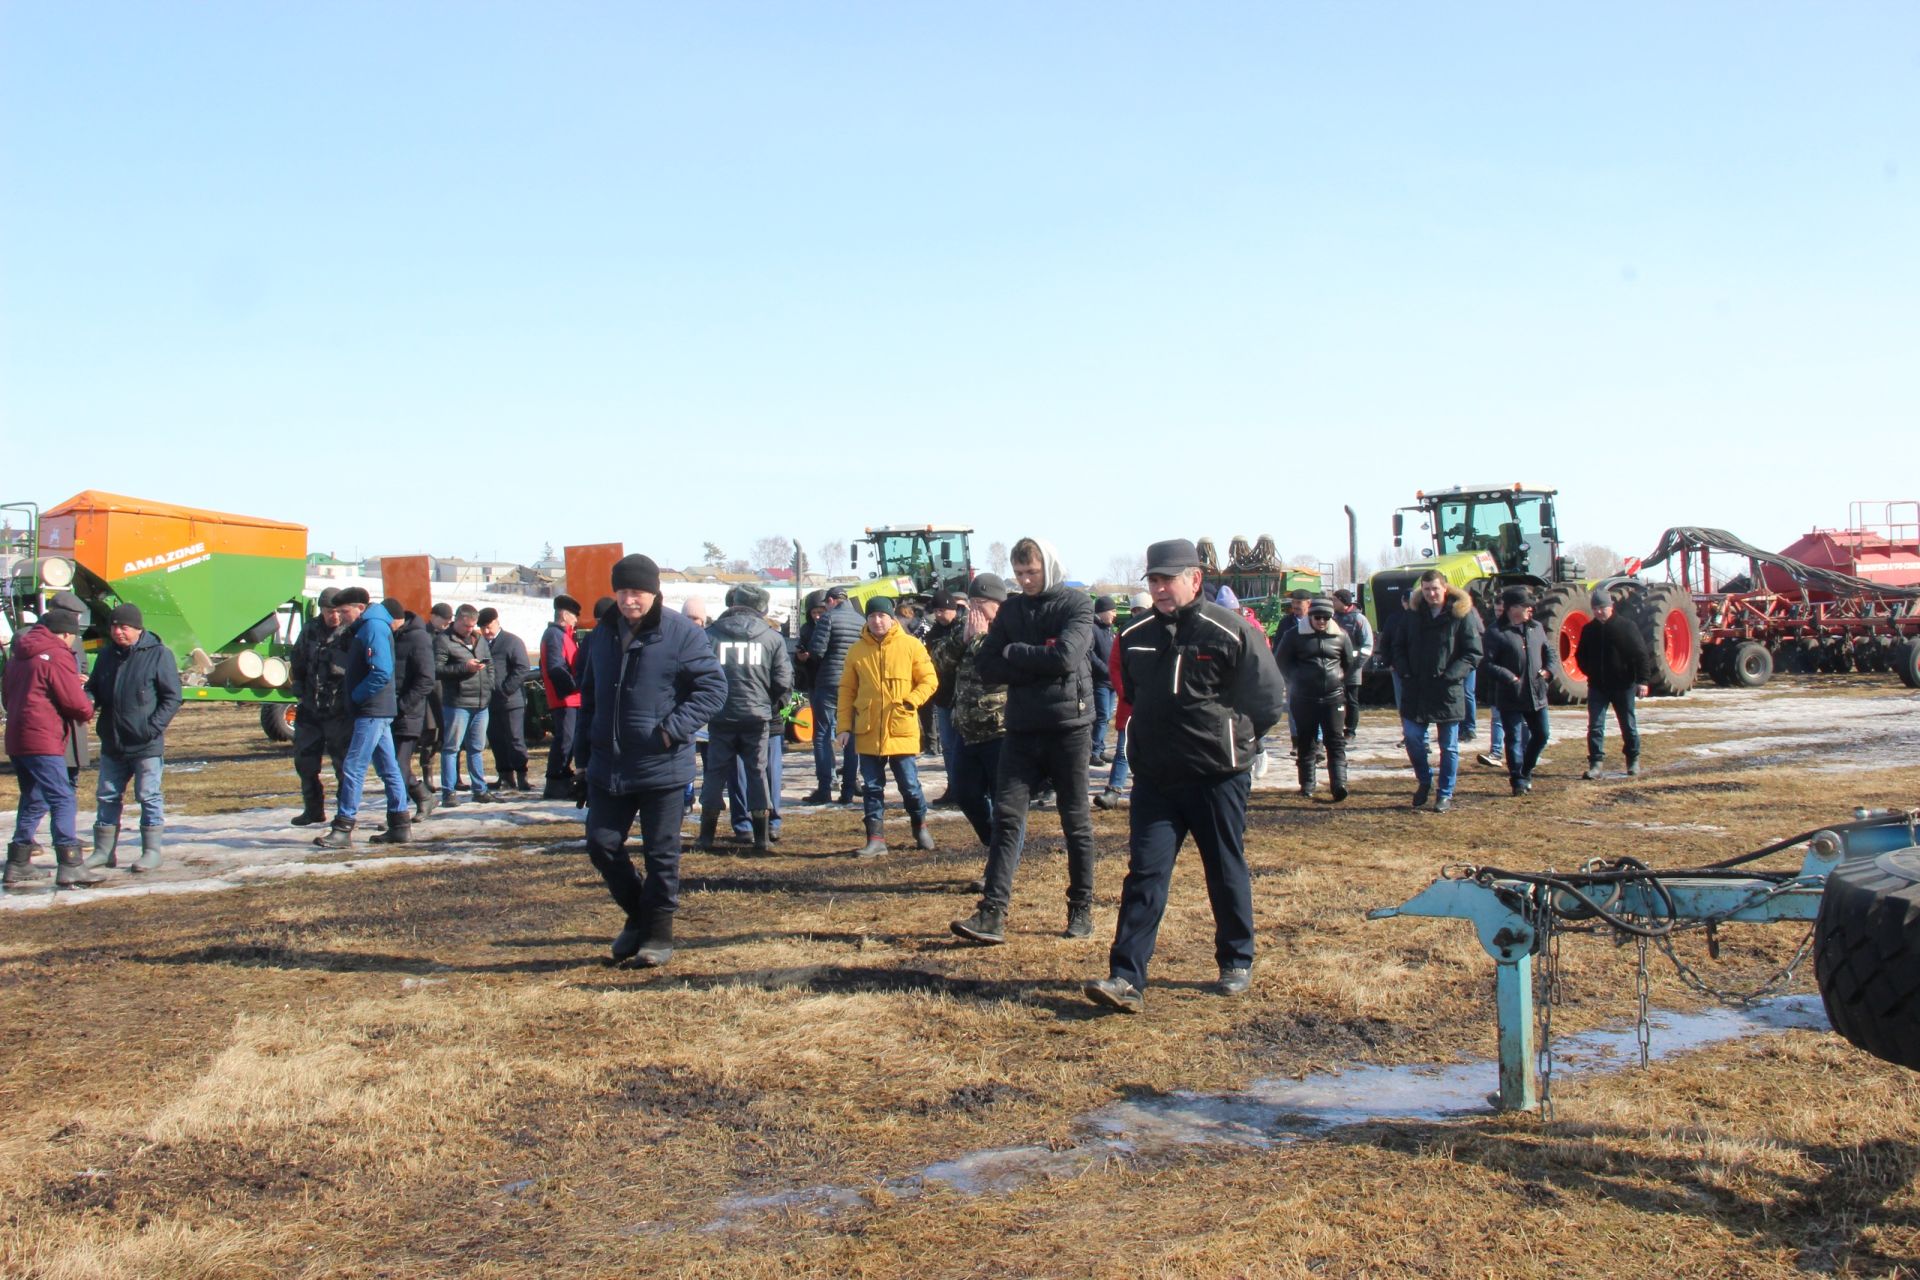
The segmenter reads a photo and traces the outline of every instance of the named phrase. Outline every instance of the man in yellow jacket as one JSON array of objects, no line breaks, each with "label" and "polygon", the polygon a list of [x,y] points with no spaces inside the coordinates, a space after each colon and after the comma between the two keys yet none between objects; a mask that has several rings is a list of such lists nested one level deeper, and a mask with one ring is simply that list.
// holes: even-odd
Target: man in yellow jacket
[{"label": "man in yellow jacket", "polygon": [[936,847],[926,824],[927,807],[915,766],[921,745],[919,708],[935,695],[939,679],[924,644],[898,623],[893,599],[878,596],[867,603],[864,629],[845,660],[839,687],[839,705],[843,728],[835,745],[842,751],[851,738],[859,756],[864,793],[866,845],[858,852],[862,858],[883,855],[888,851],[883,832],[883,791],[886,773],[890,767],[911,822],[915,844],[924,851]]}]

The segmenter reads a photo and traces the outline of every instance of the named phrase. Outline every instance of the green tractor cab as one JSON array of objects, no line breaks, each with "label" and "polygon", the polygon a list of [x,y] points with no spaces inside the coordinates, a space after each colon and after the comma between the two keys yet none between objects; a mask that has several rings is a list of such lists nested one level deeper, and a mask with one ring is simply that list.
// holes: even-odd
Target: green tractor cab
[{"label": "green tractor cab", "polygon": [[1657,695],[1685,694],[1697,676],[1700,654],[1697,616],[1687,591],[1675,584],[1647,583],[1631,578],[1589,579],[1585,567],[1563,554],[1555,504],[1556,490],[1519,484],[1456,487],[1416,493],[1416,504],[1393,515],[1394,546],[1405,546],[1409,513],[1420,522],[1418,559],[1377,573],[1371,578],[1367,609],[1377,629],[1382,618],[1405,606],[1424,571],[1439,568],[1452,584],[1467,591],[1486,621],[1494,619],[1501,590],[1517,584],[1534,589],[1536,614],[1560,660],[1550,679],[1550,694],[1556,703],[1585,702],[1588,686],[1573,657],[1580,632],[1591,619],[1589,597],[1594,586],[1607,585],[1620,609],[1637,622],[1655,656],[1656,677],[1649,687]]},{"label": "green tractor cab", "polygon": [[849,598],[859,608],[872,598],[886,596],[899,600],[924,600],[943,587],[964,593],[973,576],[970,548],[971,528],[930,525],[869,527],[850,547],[853,572],[864,575],[862,581],[847,588]]}]

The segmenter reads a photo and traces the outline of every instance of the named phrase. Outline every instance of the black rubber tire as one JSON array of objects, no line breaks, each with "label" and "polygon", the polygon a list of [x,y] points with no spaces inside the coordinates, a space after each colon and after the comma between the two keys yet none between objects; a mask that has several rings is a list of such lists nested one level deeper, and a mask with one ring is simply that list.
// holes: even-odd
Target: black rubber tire
[{"label": "black rubber tire", "polygon": [[1587,683],[1584,677],[1572,673],[1573,636],[1592,619],[1588,603],[1589,591],[1577,583],[1564,583],[1549,588],[1541,594],[1535,608],[1535,619],[1544,627],[1549,651],[1559,654],[1560,661],[1552,666],[1549,677],[1549,698],[1552,703],[1562,705],[1585,703],[1587,695]]},{"label": "black rubber tire", "polygon": [[1906,641],[1895,647],[1891,656],[1893,669],[1907,688],[1920,688],[1920,639]]},{"label": "black rubber tire", "polygon": [[1815,925],[1814,959],[1817,983],[1833,1028],[1852,1044],[1880,1059],[1920,1070],[1920,850],[1906,849],[1875,857],[1846,860],[1828,875]]},{"label": "black rubber tire", "polygon": [[1732,682],[1729,666],[1731,654],[1736,642],[1721,642],[1708,645],[1703,651],[1700,666],[1701,673],[1707,677],[1718,687],[1728,687]]},{"label": "black rubber tire", "polygon": [[261,724],[267,738],[275,743],[291,743],[295,736],[294,725],[296,714],[296,703],[265,703],[260,708]]},{"label": "black rubber tire", "polygon": [[[1617,595],[1618,605],[1636,624],[1651,653],[1654,676],[1648,683],[1649,693],[1656,696],[1683,696],[1698,680],[1701,652],[1698,615],[1687,589],[1675,583],[1636,584],[1628,586]],[[1669,625],[1678,626],[1684,638],[1682,660],[1677,666],[1669,660],[1666,634]]]},{"label": "black rubber tire", "polygon": [[1773,656],[1763,644],[1749,640],[1739,642],[1725,661],[1726,683],[1732,687],[1755,688],[1765,685],[1773,675]]}]

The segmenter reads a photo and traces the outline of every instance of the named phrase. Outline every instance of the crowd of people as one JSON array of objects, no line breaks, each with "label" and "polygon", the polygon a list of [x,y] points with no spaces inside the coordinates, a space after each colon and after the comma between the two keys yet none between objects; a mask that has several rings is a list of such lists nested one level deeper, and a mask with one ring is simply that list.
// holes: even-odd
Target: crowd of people
[{"label": "crowd of people", "polygon": [[[1270,732],[1286,723],[1301,796],[1315,800],[1323,762],[1331,804],[1351,795],[1346,749],[1359,728],[1361,672],[1372,656],[1389,670],[1418,808],[1450,809],[1483,683],[1493,699],[1491,752],[1524,796],[1548,739],[1547,692],[1556,661],[1526,587],[1508,588],[1489,627],[1467,593],[1433,570],[1375,632],[1349,593],[1294,593],[1272,639],[1225,588],[1207,586],[1194,543],[1176,538],[1148,548],[1145,590],[1121,604],[1070,585],[1050,544],[1023,537],[1011,550],[1012,583],[986,572],[926,605],[875,595],[857,610],[842,586],[813,592],[791,643],[770,624],[762,587],[734,587],[719,618],[665,608],[657,565],[643,554],[624,557],[585,629],[578,600],[559,595],[536,655],[553,729],[541,795],[583,808],[588,854],[625,919],[611,946],[612,963],[659,966],[673,956],[683,819],[698,798],[698,849],[711,850],[729,808],[734,834],[764,854],[780,836],[783,733],[802,692],[811,717],[815,787],[803,804],[863,803],[866,858],[887,855],[885,787],[894,784],[916,849],[932,850],[931,805],[956,805],[984,851],[977,906],[951,930],[971,945],[1004,943],[1030,816],[1042,804],[1055,808],[1069,857],[1063,938],[1091,936],[1095,859],[1091,807],[1129,808],[1129,859],[1107,977],[1087,983],[1088,998],[1119,1011],[1139,1011],[1175,859],[1190,835],[1199,854],[1214,919],[1219,993],[1248,990],[1255,949],[1245,839],[1248,798]],[[492,609],[435,604],[426,618],[349,586],[325,590],[292,655],[300,826],[326,826],[313,843],[327,850],[352,847],[369,770],[381,780],[386,820],[371,842],[404,845],[436,810],[531,792],[524,714],[533,658]],[[40,820],[51,817],[59,887],[97,885],[116,861],[127,787],[141,808],[139,872],[162,860],[164,733],[182,698],[173,656],[131,604],[117,606],[90,675],[77,643],[84,604],[57,596],[43,618],[16,637],[5,677],[6,745],[22,794],[4,877],[9,888],[47,878],[32,862]],[[1629,776],[1640,770],[1635,698],[1646,693],[1651,657],[1637,629],[1596,589],[1576,657],[1590,687],[1587,778],[1600,776],[1607,714],[1618,720]],[[74,785],[95,720],[101,752],[92,850],[79,842]],[[936,749],[945,762],[946,794],[929,803],[917,761]],[[638,823],[640,864],[628,850]]]}]

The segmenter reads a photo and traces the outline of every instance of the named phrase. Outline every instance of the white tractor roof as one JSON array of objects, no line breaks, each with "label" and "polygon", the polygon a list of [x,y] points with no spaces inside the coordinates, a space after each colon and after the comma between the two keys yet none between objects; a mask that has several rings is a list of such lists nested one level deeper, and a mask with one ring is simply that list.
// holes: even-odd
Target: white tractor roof
[{"label": "white tractor roof", "polygon": [[1429,499],[1497,492],[1509,493],[1516,492],[1540,494],[1556,494],[1557,490],[1547,486],[1513,482],[1473,485],[1458,485],[1446,488],[1419,490],[1416,496],[1422,499]]}]

